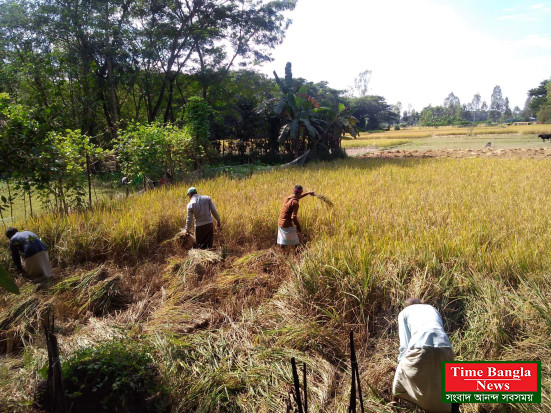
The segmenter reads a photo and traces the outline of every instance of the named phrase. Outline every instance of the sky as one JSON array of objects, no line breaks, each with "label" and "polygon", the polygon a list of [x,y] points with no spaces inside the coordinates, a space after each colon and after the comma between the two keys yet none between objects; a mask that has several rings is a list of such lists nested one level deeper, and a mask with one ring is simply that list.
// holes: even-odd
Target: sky
[{"label": "sky", "polygon": [[293,21],[287,32],[285,41],[273,51],[274,61],[264,65],[260,70],[270,76],[274,70],[283,77],[286,62],[292,62],[293,77],[301,77],[313,82],[326,81],[334,89],[348,89],[361,71],[372,70],[368,94],[381,95],[391,104],[402,102],[402,111],[410,106],[419,111],[427,105],[441,105],[451,91],[464,103],[469,103],[477,92],[488,104],[495,85],[500,85],[504,98],[509,97],[511,109],[517,106],[524,108],[528,90],[537,87],[541,81],[551,78],[551,0],[540,1],[500,0],[298,0],[297,7],[288,15]]}]

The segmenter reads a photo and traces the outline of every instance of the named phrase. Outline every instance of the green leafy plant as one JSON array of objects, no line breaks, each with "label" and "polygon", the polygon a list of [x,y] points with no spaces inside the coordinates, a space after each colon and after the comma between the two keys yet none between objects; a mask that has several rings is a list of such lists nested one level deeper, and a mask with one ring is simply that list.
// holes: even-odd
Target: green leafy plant
[{"label": "green leafy plant", "polygon": [[0,266],[0,287],[1,287],[14,294],[20,294],[19,288],[18,287],[13,280],[9,275],[6,269],[1,265]]},{"label": "green leafy plant", "polygon": [[166,390],[160,382],[155,364],[149,348],[139,344],[128,341],[113,341],[94,348],[90,347],[79,350],[64,363],[64,381],[67,395],[73,403],[73,411],[88,412],[94,411],[125,412],[139,411],[144,412],[159,412],[166,411],[163,401],[166,397]]},{"label": "green leafy plant", "polygon": [[192,163],[190,155],[192,143],[191,137],[188,132],[170,125],[166,126],[159,124],[143,125],[135,123],[130,125],[125,131],[120,132],[115,151],[123,172],[130,179],[147,177],[159,178],[168,170],[173,176],[178,172],[188,171]]}]

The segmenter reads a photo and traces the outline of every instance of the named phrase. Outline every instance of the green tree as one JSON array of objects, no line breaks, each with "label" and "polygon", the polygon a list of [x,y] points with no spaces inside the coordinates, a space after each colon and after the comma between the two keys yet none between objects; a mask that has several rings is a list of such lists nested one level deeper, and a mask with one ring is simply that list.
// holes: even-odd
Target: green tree
[{"label": "green tree", "polygon": [[528,95],[527,106],[530,112],[530,117],[536,117],[541,107],[548,103],[548,86],[551,82],[551,80],[543,80],[539,86],[528,91]]},{"label": "green tree", "polygon": [[500,85],[496,85],[493,90],[491,97],[490,110],[489,117],[492,122],[497,122],[502,116],[505,109],[505,100],[502,93]]},{"label": "green tree", "polygon": [[52,132],[49,135],[52,150],[48,153],[43,154],[43,159],[48,159],[55,184],[50,187],[55,196],[59,210],[68,213],[69,206],[76,208],[81,208],[85,206],[86,187],[88,183],[88,205],[92,208],[92,187],[90,166],[91,160],[100,157],[103,153],[102,149],[92,143],[89,137],[81,133],[81,130],[71,130],[67,129],[64,133]]},{"label": "green tree", "polygon": [[192,137],[186,129],[180,129],[170,125],[166,126],[156,123],[145,125],[135,123],[130,125],[125,130],[120,132],[114,150],[123,173],[130,179],[143,179],[144,188],[147,188],[147,179],[158,179],[168,171],[173,176],[190,170],[194,160],[189,157],[192,152]]},{"label": "green tree", "polygon": [[376,130],[386,125],[390,125],[399,121],[398,116],[390,105],[386,103],[384,97],[380,96],[365,96],[363,97],[349,99],[347,103],[351,108],[351,115],[358,120],[357,125],[362,130]]}]

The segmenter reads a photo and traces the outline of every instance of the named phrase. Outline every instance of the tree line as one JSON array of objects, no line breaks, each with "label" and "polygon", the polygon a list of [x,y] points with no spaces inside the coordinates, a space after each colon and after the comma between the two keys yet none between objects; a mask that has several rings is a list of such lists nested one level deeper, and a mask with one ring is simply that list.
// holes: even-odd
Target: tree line
[{"label": "tree line", "polygon": [[462,104],[457,96],[452,92],[445,98],[443,104],[434,106],[430,105],[426,107],[420,112],[410,109],[403,112],[400,123],[405,126],[417,125],[426,126],[467,125],[482,123],[509,123],[519,121],[528,121],[551,122],[551,80],[545,80],[536,88],[530,89],[523,110],[516,106],[511,109],[508,97],[504,97],[500,86],[496,85],[492,91],[490,104],[482,100],[479,93],[475,94],[470,102]]}]

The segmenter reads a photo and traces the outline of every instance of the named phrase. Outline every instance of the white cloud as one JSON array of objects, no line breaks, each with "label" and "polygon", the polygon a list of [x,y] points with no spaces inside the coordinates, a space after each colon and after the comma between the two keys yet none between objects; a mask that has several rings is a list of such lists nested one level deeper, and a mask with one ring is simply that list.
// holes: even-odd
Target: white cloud
[{"label": "white cloud", "polygon": [[520,22],[534,22],[539,20],[540,18],[536,16],[532,16],[527,14],[514,14],[510,15],[506,15],[500,16],[495,20],[502,21],[506,21],[508,20]]},{"label": "white cloud", "polygon": [[533,22],[542,20],[547,14],[551,13],[551,7],[544,3],[538,3],[527,7],[507,8],[502,11],[503,14],[497,18],[498,21],[502,21],[513,20],[520,22]]},{"label": "white cloud", "polygon": [[[326,80],[332,88],[345,89],[362,70],[369,69],[373,71],[369,93],[383,95],[389,103],[401,101],[405,108],[410,102],[417,111],[429,104],[442,104],[445,97],[452,91],[466,104],[478,91],[488,103],[494,85],[500,85],[505,96],[509,97],[512,107],[524,105],[528,89],[535,87],[551,73],[551,55],[547,49],[549,40],[543,36],[528,36],[520,41],[505,41],[502,36],[489,34],[487,27],[474,27],[456,13],[455,8],[436,0],[369,2],[349,0],[340,0],[337,8],[333,0],[300,0],[292,17],[295,23],[290,27],[285,43],[274,52],[275,62],[264,67],[263,72],[271,74],[274,69],[282,76],[286,61],[292,61],[294,77],[303,77],[314,82]],[[536,54],[538,48],[546,48],[546,53]]]},{"label": "white cloud", "polygon": [[551,38],[535,34],[526,36],[522,39],[515,42],[514,45],[519,48],[526,48],[547,49],[551,49]]}]

